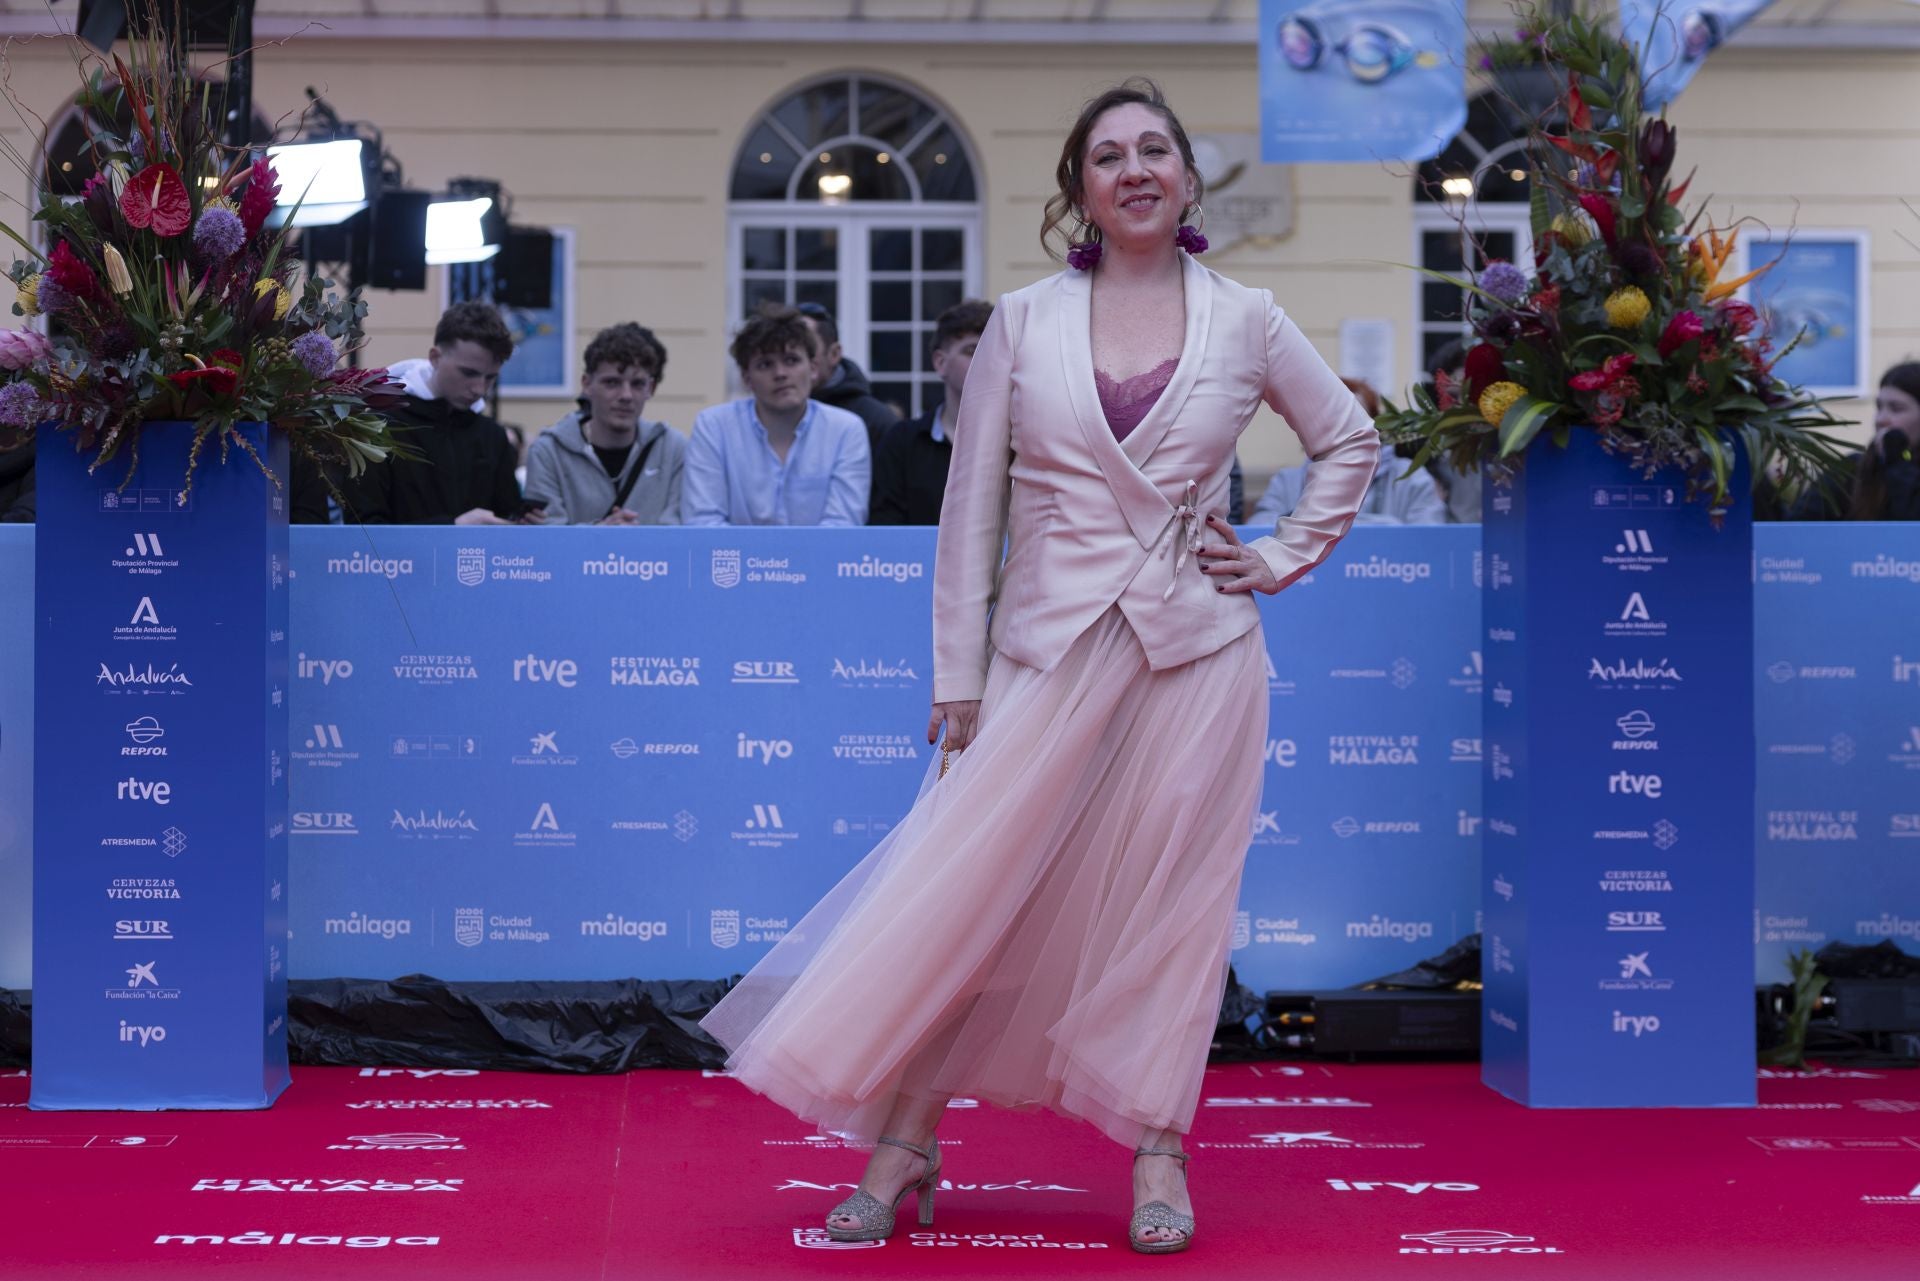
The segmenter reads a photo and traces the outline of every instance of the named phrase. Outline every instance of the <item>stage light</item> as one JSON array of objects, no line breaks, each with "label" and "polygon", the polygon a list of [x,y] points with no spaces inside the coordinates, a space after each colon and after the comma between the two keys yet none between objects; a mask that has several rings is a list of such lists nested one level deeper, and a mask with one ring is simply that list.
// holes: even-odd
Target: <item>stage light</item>
[{"label": "stage light", "polygon": [[269,225],[302,227],[335,225],[368,207],[364,142],[356,138],[269,146],[267,150],[281,188]]},{"label": "stage light", "polygon": [[438,200],[428,205],[426,224],[426,260],[430,265],[483,261],[493,257],[501,248],[500,241],[488,242],[485,222],[495,203],[490,196],[461,200]]},{"label": "stage light", "polygon": [[491,178],[457,177],[450,181],[445,195],[436,197],[427,209],[426,260],[430,265],[486,261],[498,254],[507,234],[507,209],[501,185]]},{"label": "stage light", "polygon": [[1470,198],[1474,193],[1474,182],[1472,178],[1467,176],[1457,176],[1443,179],[1441,186],[1443,193],[1450,198],[1461,199]]}]

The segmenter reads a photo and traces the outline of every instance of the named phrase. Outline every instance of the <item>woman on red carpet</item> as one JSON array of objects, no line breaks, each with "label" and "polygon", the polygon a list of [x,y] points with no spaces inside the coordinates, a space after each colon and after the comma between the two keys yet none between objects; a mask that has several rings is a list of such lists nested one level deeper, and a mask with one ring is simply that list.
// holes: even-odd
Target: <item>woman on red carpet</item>
[{"label": "woman on red carpet", "polygon": [[[1180,1140],[1191,1124],[1224,985],[1230,929],[1261,780],[1268,697],[1256,592],[1276,593],[1321,562],[1348,529],[1374,473],[1378,441],[1367,414],[1265,291],[1248,289],[1198,264],[1201,181],[1186,134],[1152,82],[1131,81],[1089,102],[1065,142],[1041,239],[1069,238],[1069,269],[1002,298],[978,344],[955,433],[934,578],[934,701],[928,741],[945,725],[951,772],[929,776],[913,809],[704,1019],[741,1082],[831,1133],[878,1142],[857,1192],[827,1217],[827,1232],[849,1242],[889,1236],[900,1199],[917,1190],[924,1225],[941,1171],[934,1131],[948,1099],[958,1095],[1079,1116],[1135,1151],[1132,1247],[1151,1254],[1184,1250],[1194,1233]],[[1263,401],[1283,415],[1315,463],[1298,507],[1271,535],[1243,544],[1223,518],[1236,440]]]}]

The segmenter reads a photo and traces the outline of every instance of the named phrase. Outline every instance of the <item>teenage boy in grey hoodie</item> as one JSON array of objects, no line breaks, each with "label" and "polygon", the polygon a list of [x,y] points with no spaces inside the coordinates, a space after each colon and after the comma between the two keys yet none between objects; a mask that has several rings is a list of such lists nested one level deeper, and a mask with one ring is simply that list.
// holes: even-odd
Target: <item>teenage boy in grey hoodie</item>
[{"label": "teenage boy in grey hoodie", "polygon": [[544,505],[544,524],[679,524],[685,437],[662,423],[640,417],[664,372],[667,352],[650,330],[629,322],[599,332],[585,351],[582,389],[583,411],[568,415],[539,435],[528,452],[525,492],[529,507]]}]

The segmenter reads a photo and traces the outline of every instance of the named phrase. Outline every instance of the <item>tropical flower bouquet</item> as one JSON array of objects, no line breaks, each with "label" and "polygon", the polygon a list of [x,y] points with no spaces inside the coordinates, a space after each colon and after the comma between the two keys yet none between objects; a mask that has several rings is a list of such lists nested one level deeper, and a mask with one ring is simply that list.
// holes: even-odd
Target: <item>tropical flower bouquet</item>
[{"label": "tropical flower bouquet", "polygon": [[1564,88],[1550,125],[1535,122],[1529,139],[1533,268],[1493,261],[1473,281],[1431,273],[1464,289],[1472,338],[1462,371],[1436,370],[1432,389],[1416,386],[1405,409],[1390,402],[1378,425],[1386,440],[1418,444],[1417,466],[1440,454],[1459,470],[1512,470],[1542,431],[1563,445],[1573,430],[1591,430],[1645,475],[1676,466],[1688,476],[1688,499],[1706,498],[1715,510],[1727,506],[1736,443],[1745,443],[1757,479],[1770,472],[1785,489],[1825,483],[1842,463],[1842,444],[1827,430],[1844,424],[1812,397],[1773,375],[1778,353],[1758,331],[1758,315],[1735,292],[1760,271],[1735,277],[1728,271],[1737,231],[1704,225],[1704,210],[1687,215],[1680,205],[1690,181],[1672,182],[1677,132],[1662,118],[1644,118],[1637,55],[1599,20],[1576,14],[1550,21],[1533,15],[1521,31],[1531,48],[1508,56],[1542,58]]},{"label": "tropical flower bouquet", "polygon": [[280,192],[270,161],[222,144],[205,83],[182,64],[163,30],[133,44],[127,60],[85,58],[79,105],[88,118],[96,170],[77,201],[46,193],[33,217],[45,225],[45,253],[10,226],[0,226],[28,254],[7,272],[17,291],[16,315],[46,318],[47,334],[28,328],[0,332],[0,447],[16,445],[36,431],[66,430],[97,467],[125,453],[130,478],[138,464],[141,431],[152,422],[186,420],[195,426],[186,487],[207,445],[216,444],[223,462],[234,447],[267,466],[235,427],[261,421],[285,432],[295,453],[353,476],[394,448],[378,410],[399,402],[402,390],[380,369],[342,369],[340,357],[360,344],[365,302],[333,292],[325,279],[298,279],[298,265],[286,255],[286,232],[266,226]]}]

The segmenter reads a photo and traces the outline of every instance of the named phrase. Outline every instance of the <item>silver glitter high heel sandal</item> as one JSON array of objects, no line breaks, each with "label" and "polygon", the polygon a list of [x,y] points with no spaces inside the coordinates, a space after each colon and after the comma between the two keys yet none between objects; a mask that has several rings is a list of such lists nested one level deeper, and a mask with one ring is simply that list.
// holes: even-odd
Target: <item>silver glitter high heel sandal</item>
[{"label": "silver glitter high heel sandal", "polygon": [[859,1218],[863,1226],[858,1229],[844,1229],[826,1223],[825,1230],[834,1241],[853,1242],[884,1240],[894,1232],[897,1208],[908,1193],[918,1191],[918,1219],[920,1227],[930,1227],[933,1222],[933,1198],[939,1179],[941,1163],[937,1138],[926,1150],[896,1138],[881,1136],[876,1142],[904,1149],[926,1160],[927,1166],[920,1178],[902,1189],[891,1206],[884,1204],[861,1188],[833,1209],[828,1218],[844,1215]]},{"label": "silver glitter high heel sandal", "polygon": [[[1147,1254],[1168,1254],[1184,1251],[1190,1246],[1195,1230],[1194,1216],[1177,1212],[1164,1202],[1154,1201],[1139,1207],[1134,1211],[1129,1224],[1129,1243],[1134,1251]],[[1161,1148],[1135,1150],[1135,1159],[1145,1156],[1171,1156],[1180,1162],[1184,1180],[1190,1153]],[[1182,1232],[1182,1236],[1175,1240],[1141,1241],[1139,1234],[1152,1229]]]}]

